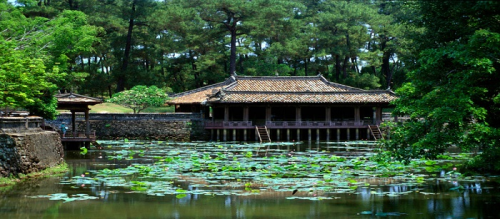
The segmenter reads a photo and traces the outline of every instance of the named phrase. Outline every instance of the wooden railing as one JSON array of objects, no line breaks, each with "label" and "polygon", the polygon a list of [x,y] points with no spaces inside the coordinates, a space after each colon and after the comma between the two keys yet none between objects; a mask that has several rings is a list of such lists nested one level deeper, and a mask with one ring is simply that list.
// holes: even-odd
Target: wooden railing
[{"label": "wooden railing", "polygon": [[245,128],[249,127],[253,128],[253,126],[252,121],[206,121],[205,123],[205,127],[220,128]]},{"label": "wooden railing", "polygon": [[268,128],[316,128],[337,127],[348,127],[361,126],[365,125],[363,121],[355,122],[357,121],[303,121],[299,122],[295,121],[269,121],[265,123]]},{"label": "wooden railing", "polygon": [[[287,121],[269,121],[265,123],[266,127],[271,129],[280,128],[332,128],[336,127],[355,128],[361,128],[374,123],[368,120],[364,121],[358,121],[350,120],[348,121]],[[224,128],[249,129],[254,129],[253,125],[251,121],[205,121],[205,128],[212,129]]]}]

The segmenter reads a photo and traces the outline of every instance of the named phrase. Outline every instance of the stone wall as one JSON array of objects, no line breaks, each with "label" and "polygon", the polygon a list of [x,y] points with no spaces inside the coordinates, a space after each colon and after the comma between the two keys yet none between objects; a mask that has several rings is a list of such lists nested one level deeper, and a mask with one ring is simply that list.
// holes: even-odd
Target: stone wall
[{"label": "stone wall", "polygon": [[[203,121],[199,113],[179,113],[157,114],[119,114],[97,113],[92,113],[89,115],[90,121],[90,129],[93,134],[94,130],[98,140],[115,139],[119,138],[140,139],[174,140],[178,141],[201,140],[205,140],[205,134]],[[62,114],[52,121],[45,121],[45,124],[51,126],[57,130],[61,123],[65,122],[67,127],[71,128],[71,114]],[[76,114],[76,131],[83,132],[85,129],[85,122],[82,115]]]},{"label": "stone wall", "polygon": [[[26,118],[17,118],[18,122],[16,127],[15,122],[16,118],[9,117],[8,119],[10,126],[7,128],[0,128],[0,177],[7,177],[13,175],[18,175],[19,173],[26,174],[38,171],[61,164],[63,160],[64,153],[60,138],[58,133],[51,131],[45,131],[40,128],[29,127],[32,125],[26,126]],[[32,119],[34,124],[35,122],[39,122],[41,118],[37,117]],[[1,121],[6,119],[0,118]]]},{"label": "stone wall", "polygon": [[[196,121],[185,121],[175,120],[171,121],[151,120],[112,120],[108,121],[98,120],[91,120],[90,123],[91,130],[95,131],[97,139],[114,139],[118,138],[141,139],[171,140],[180,141],[187,141],[201,138],[193,131],[193,123],[199,123]],[[85,121],[77,121],[78,130],[84,130],[85,125]]]}]

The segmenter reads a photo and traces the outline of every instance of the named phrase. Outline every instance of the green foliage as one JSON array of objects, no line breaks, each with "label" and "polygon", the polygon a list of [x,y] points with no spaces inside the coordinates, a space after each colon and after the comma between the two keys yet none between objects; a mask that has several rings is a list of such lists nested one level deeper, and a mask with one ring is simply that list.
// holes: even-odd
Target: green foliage
[{"label": "green foliage", "polygon": [[[457,36],[451,42],[448,34],[442,35],[436,44],[424,44],[428,37],[423,37],[422,42],[427,48],[420,53],[419,68],[407,74],[411,82],[404,84],[397,92],[401,97],[394,102],[396,106],[394,113],[398,115],[408,115],[412,119],[391,129],[391,140],[385,143],[386,148],[392,152],[396,158],[407,161],[413,158],[434,158],[445,151],[449,146],[457,146],[464,150],[477,149],[482,151],[480,157],[476,158],[479,163],[492,162],[485,166],[492,170],[498,170],[499,162],[497,150],[500,137],[500,107],[495,98],[500,94],[500,88],[497,83],[500,79],[499,69],[500,65],[496,57],[500,56],[500,29],[492,26],[489,30],[483,29],[471,30],[482,27],[489,19],[482,20],[480,13],[473,12],[484,9],[483,2],[470,2],[457,4],[450,2],[439,4],[435,2],[423,1],[419,3],[422,10],[435,10],[423,12],[423,20],[430,21],[423,25],[429,30],[434,30],[438,24],[444,24],[456,22],[469,22],[463,30],[456,29],[451,31],[467,35]],[[459,16],[441,16],[437,19],[433,17],[431,22],[429,15],[437,12],[441,7],[447,7]],[[471,19],[464,21],[460,18],[471,15]],[[487,7],[499,7],[498,2]],[[446,28],[458,28],[454,25]],[[466,4],[470,8],[462,8]]]},{"label": "green foliage", "polygon": [[[76,55],[82,52],[91,52],[92,44],[97,41],[95,37],[99,28],[87,25],[85,13],[75,11],[64,11],[49,19],[41,16],[28,17],[23,14],[23,8],[15,8],[7,2],[1,0],[0,5],[0,100],[0,107],[19,108],[29,109],[31,113],[50,119],[55,118],[57,103],[53,96],[59,87],[67,85],[67,81],[76,74],[67,74]],[[25,2],[28,6],[31,3]]]},{"label": "green foliage", "polygon": [[365,73],[361,74],[356,73],[352,73],[345,79],[341,80],[341,83],[355,87],[356,87],[369,90],[370,89],[377,89],[381,87],[380,80],[378,77],[372,74]]},{"label": "green foliage", "polygon": [[[51,74],[46,72],[42,60],[29,57],[24,54],[20,51],[15,49],[15,43],[7,41],[0,35],[0,107],[4,108],[28,108],[31,106],[43,105],[45,98],[49,103],[53,102],[53,97],[44,97],[52,94],[56,85],[50,82]],[[55,112],[53,105],[49,104],[43,109],[46,115],[53,115]]]},{"label": "green foliage", "polygon": [[118,104],[125,107],[133,109],[134,114],[138,113],[147,108],[151,106],[160,106],[164,105],[166,100],[168,100],[168,96],[163,90],[158,88],[154,86],[149,87],[141,85],[137,85],[130,90],[123,91],[115,94],[112,96],[114,97],[107,100],[109,102]]}]

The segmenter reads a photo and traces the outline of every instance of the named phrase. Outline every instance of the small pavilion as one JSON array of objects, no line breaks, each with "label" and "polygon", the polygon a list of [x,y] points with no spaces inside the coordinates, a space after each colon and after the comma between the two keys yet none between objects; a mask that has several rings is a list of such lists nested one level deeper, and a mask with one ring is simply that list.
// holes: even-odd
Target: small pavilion
[{"label": "small pavilion", "polygon": [[326,141],[333,140],[336,133],[336,140],[371,139],[381,138],[378,127],[382,120],[382,109],[389,107],[389,103],[397,97],[391,90],[365,90],[337,83],[330,82],[321,75],[316,76],[231,76],[223,82],[172,95],[173,99],[167,103],[175,106],[175,112],[199,112],[205,120],[205,129],[210,130],[211,140],[241,140],[246,141],[255,135],[257,140],[260,132],[259,127],[265,128],[269,138],[275,140],[300,141],[300,139],[313,139]]},{"label": "small pavilion", "polygon": [[[102,103],[102,99],[85,96],[73,93],[65,93],[56,95],[58,103],[57,110],[69,110],[72,116],[71,119],[71,132],[68,132],[62,140],[64,142],[95,142],[96,136],[90,132],[89,111],[90,111],[89,106],[98,104]],[[83,112],[85,120],[85,133],[78,133],[76,127],[76,112]]]}]

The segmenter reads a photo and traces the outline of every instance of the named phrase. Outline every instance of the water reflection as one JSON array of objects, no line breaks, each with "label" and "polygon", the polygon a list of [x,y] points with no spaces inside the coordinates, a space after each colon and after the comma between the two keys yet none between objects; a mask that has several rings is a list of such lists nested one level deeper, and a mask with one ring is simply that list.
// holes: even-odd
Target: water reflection
[{"label": "water reflection", "polygon": [[[66,153],[66,160],[71,170],[65,178],[52,177],[52,178],[28,180],[15,186],[12,190],[0,192],[0,215],[4,218],[136,218],[350,218],[357,217],[366,218],[403,216],[413,218],[500,218],[497,210],[500,198],[500,192],[498,183],[481,178],[475,178],[469,181],[443,181],[438,179],[428,180],[423,184],[409,185],[397,177],[385,178],[364,177],[356,180],[371,186],[359,186],[355,193],[327,193],[333,199],[317,201],[298,199],[286,199],[292,196],[292,191],[278,191],[270,189],[261,189],[258,195],[250,192],[247,196],[226,195],[188,194],[181,199],[174,195],[152,196],[122,187],[110,187],[103,184],[93,185],[85,184],[84,179],[93,177],[88,171],[121,168],[137,163],[154,164],[154,156],[162,156],[165,151],[187,147],[193,148],[197,145],[169,146],[165,148],[147,148],[143,145],[130,145],[126,147],[110,148],[102,151],[92,150],[83,156],[79,151]],[[354,156],[371,152],[371,148],[342,143],[316,144],[296,144],[270,145],[261,150],[269,154],[284,152],[297,154],[302,151],[306,157],[308,153],[324,151],[343,156]],[[75,201],[66,203],[39,198],[29,198],[30,196],[45,195],[54,193],[83,194],[99,197],[98,200]],[[189,191],[203,189],[196,185],[208,184],[205,180],[186,174],[176,179],[173,183]],[[84,177],[78,186],[71,184],[60,184],[61,180],[73,176],[81,176],[83,173]],[[303,196],[324,195],[320,192],[300,191],[294,196]],[[136,150],[133,159],[127,160],[130,150]],[[245,188],[229,187],[225,191],[240,190]],[[447,172],[441,171],[436,175],[444,177]],[[144,150],[145,156],[138,156],[140,150]],[[109,159],[121,155],[122,159]],[[234,181],[226,180],[228,186]],[[129,180],[137,180],[132,175]],[[460,186],[464,188],[452,189]]]}]

